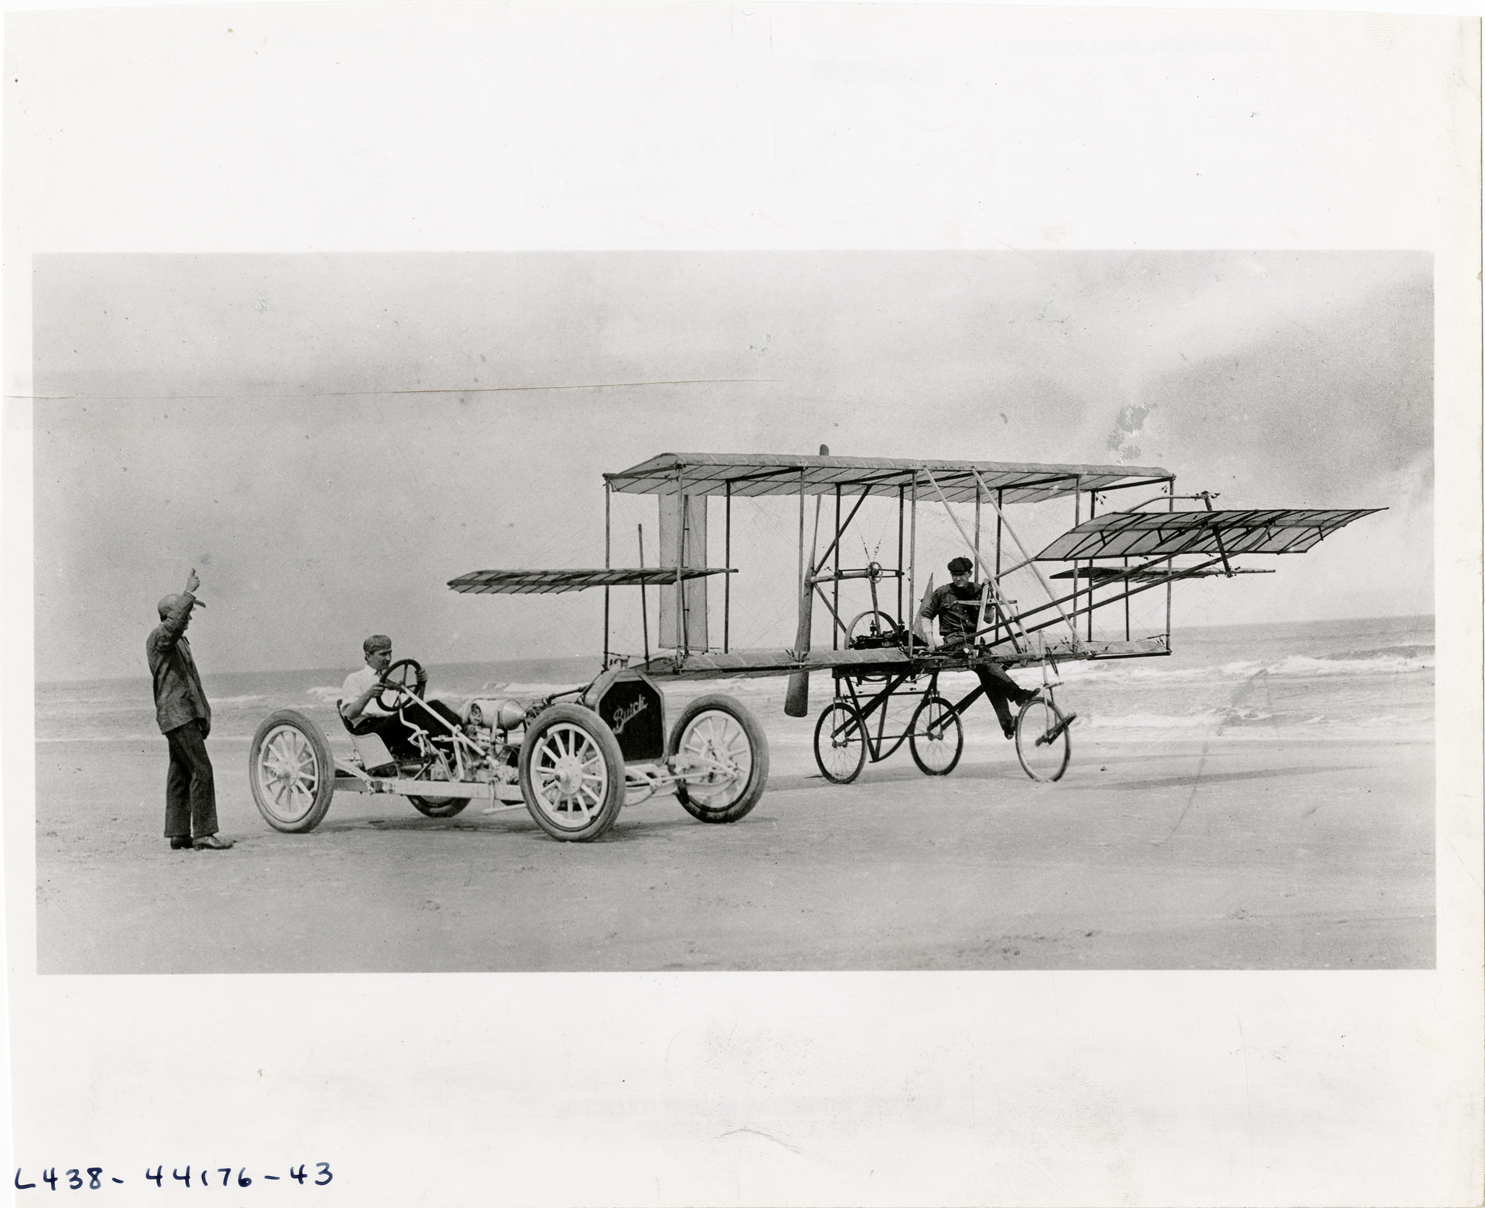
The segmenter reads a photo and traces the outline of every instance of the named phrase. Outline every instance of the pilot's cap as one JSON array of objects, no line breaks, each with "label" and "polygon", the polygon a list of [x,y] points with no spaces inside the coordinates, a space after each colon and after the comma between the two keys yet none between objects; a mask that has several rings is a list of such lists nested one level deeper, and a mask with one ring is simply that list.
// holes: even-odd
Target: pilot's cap
[{"label": "pilot's cap", "polygon": [[[183,596],[176,594],[168,594],[159,601],[157,608],[160,619],[165,620],[177,607]],[[195,598],[194,605],[204,607],[204,601]]]},{"label": "pilot's cap", "polygon": [[960,574],[966,574],[971,572],[973,568],[973,563],[968,559],[964,557],[956,557],[947,564],[947,568],[951,575]]},{"label": "pilot's cap", "polygon": [[389,636],[380,634],[373,634],[363,641],[363,653],[368,656],[377,651],[390,651],[392,647],[392,642]]}]

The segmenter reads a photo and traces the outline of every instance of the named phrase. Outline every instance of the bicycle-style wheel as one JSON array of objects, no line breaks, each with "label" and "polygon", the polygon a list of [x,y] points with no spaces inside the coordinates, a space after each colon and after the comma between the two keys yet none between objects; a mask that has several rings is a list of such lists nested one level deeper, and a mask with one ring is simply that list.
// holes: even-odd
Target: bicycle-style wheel
[{"label": "bicycle-style wheel", "polygon": [[938,693],[930,693],[924,697],[912,717],[909,733],[909,745],[912,758],[922,772],[929,775],[948,775],[959,762],[963,747],[963,727],[958,715],[948,701]]},{"label": "bicycle-style wheel", "polygon": [[823,776],[833,783],[842,784],[851,783],[859,774],[866,759],[866,733],[864,724],[857,710],[849,701],[837,699],[820,714],[814,737],[814,751],[817,763]]},{"label": "bicycle-style wheel", "polygon": [[1015,730],[1015,742],[1018,758],[1027,775],[1036,781],[1056,781],[1064,774],[1070,758],[1069,726],[1072,718],[1063,714],[1051,701],[1039,696],[1023,706],[1017,718]]}]

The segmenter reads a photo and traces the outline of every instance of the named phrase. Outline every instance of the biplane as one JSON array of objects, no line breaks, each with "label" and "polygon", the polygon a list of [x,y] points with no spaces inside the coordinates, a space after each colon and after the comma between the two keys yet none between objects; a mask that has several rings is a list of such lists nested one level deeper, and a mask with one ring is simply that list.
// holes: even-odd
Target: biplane
[{"label": "biplane", "polygon": [[[523,593],[605,588],[603,665],[617,661],[655,681],[787,675],[786,714],[806,716],[810,673],[829,673],[835,690],[816,727],[815,752],[822,774],[840,783],[907,743],[925,773],[951,772],[963,747],[961,717],[983,690],[951,702],[939,690],[940,675],[991,660],[1002,666],[1054,668],[1061,660],[1147,657],[1170,654],[1171,587],[1179,580],[1273,572],[1235,564],[1236,557],[1300,553],[1373,509],[1215,509],[1212,494],[1177,495],[1174,473],[1154,466],[1033,464],[840,457],[666,453],[605,477],[605,563],[613,551],[612,495],[634,494],[658,497],[660,567],[472,572],[448,584],[459,592]],[[797,626],[791,647],[734,649],[731,642],[733,506],[766,497],[797,497]],[[979,625],[972,642],[951,650],[931,650],[916,631],[921,513],[940,508],[980,577]],[[1021,710],[1015,738],[1022,765],[1033,778],[1056,779],[1068,762],[1068,719],[1049,690]],[[657,651],[651,652],[647,609],[641,658],[611,651],[608,591],[619,584],[659,588]],[[885,501],[896,556],[848,565],[848,539],[868,501]],[[1042,545],[1024,538],[1014,513],[1048,505],[1071,511],[1070,526]],[[920,698],[905,728],[887,731],[888,703],[906,692]],[[708,512],[720,504],[722,565],[709,565]],[[720,640],[713,643],[707,584],[721,579]],[[1133,602],[1154,591],[1161,606],[1136,625]],[[816,604],[830,620],[829,647],[815,641]],[[857,610],[841,599],[851,586],[870,592]],[[819,531],[825,504],[830,527]],[[1095,627],[1095,613],[1113,622]]]},{"label": "biplane", "polygon": [[[751,810],[765,789],[768,761],[766,738],[752,713],[730,695],[710,694],[691,702],[667,737],[663,682],[786,676],[785,714],[808,716],[810,675],[829,675],[833,689],[814,726],[814,757],[825,779],[844,784],[905,745],[924,774],[947,775],[958,765],[964,742],[963,716],[985,691],[984,684],[955,698],[953,674],[985,667],[1038,669],[1042,685],[1014,717],[1013,736],[1019,764],[1035,780],[1057,780],[1069,764],[1073,714],[1056,703],[1060,662],[1169,656],[1173,586],[1184,580],[1273,572],[1235,560],[1304,552],[1335,531],[1379,509],[1218,509],[1212,493],[1177,494],[1174,474],[1160,467],[841,457],[819,455],[666,453],[605,477],[605,565],[599,568],[479,570],[448,581],[454,592],[485,594],[539,594],[604,589],[602,673],[592,683],[522,708],[503,701],[470,701],[460,736],[430,737],[422,760],[391,777],[371,775],[365,758],[336,762],[330,778],[323,736],[311,743],[289,721],[284,758],[276,758],[266,722],[250,754],[255,799],[272,826],[306,830],[301,803],[334,788],[403,793],[426,813],[430,802],[522,802],[553,838],[587,840],[603,834],[622,806],[669,787],[693,816],[708,822],[734,822]],[[734,510],[778,498],[797,498],[794,641],[778,648],[733,644]],[[935,648],[918,618],[933,584],[921,561],[949,549],[972,563],[977,584],[968,639]],[[657,563],[645,566],[641,525],[638,566],[613,566],[615,495],[650,495],[659,501]],[[638,587],[643,649],[619,653],[612,646],[613,591]],[[386,704],[412,700],[423,688],[404,677]],[[658,603],[652,648],[649,598]],[[720,552],[712,536],[721,512]]]}]

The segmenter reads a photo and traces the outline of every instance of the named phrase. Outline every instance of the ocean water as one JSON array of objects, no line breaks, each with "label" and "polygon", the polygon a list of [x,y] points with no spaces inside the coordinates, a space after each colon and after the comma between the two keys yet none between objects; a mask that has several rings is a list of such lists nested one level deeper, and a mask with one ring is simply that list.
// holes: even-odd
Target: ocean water
[{"label": "ocean water", "polygon": [[[1216,627],[1175,631],[1172,656],[1059,665],[1058,704],[1077,712],[1079,731],[1101,741],[1142,741],[1221,734],[1229,737],[1386,738],[1431,741],[1434,722],[1434,630],[1431,616]],[[39,683],[36,692],[36,738],[41,743],[64,741],[111,742],[158,738],[148,675],[120,679]],[[202,675],[214,711],[212,740],[248,741],[262,719],[275,709],[296,708],[319,722],[333,738],[342,733],[333,706],[348,668]],[[507,696],[526,701],[585,682],[598,672],[598,658],[429,665],[430,694],[458,705],[474,696]],[[703,692],[726,691],[740,698],[784,741],[809,741],[814,719],[786,719],[782,707],[786,679],[779,677],[665,685],[668,700],[682,700]],[[953,697],[967,692],[978,682],[968,673],[941,676],[941,689]],[[965,721],[971,737],[994,726],[992,711],[981,702]],[[828,675],[812,676],[812,715],[827,701],[831,690]],[[1027,687],[1039,682],[1040,673],[1032,668],[1014,673]]]}]

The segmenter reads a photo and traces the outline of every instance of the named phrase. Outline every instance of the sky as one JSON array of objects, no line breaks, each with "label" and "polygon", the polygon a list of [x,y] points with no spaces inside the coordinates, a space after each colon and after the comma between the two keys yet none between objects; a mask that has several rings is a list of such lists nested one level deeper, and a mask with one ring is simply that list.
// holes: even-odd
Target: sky
[{"label": "sky", "polygon": [[[1179,588],[1176,625],[1427,613],[1433,610],[1433,266],[1428,254],[1405,252],[1003,252],[643,252],[36,256],[33,279],[36,674],[40,681],[140,674],[156,601],[197,569],[207,607],[192,624],[198,663],[211,672],[356,666],[365,633],[391,632],[399,652],[429,663],[593,654],[602,643],[600,592],[558,597],[466,597],[448,591],[446,580],[476,568],[602,565],[605,509],[601,476],[666,451],[815,453],[822,442],[841,455],[1159,465],[1176,472],[1180,491],[1219,490],[1219,506],[1387,507],[1301,557],[1264,560],[1280,573]],[[791,642],[794,504],[737,505],[734,645]],[[615,564],[633,564],[637,524],[654,524],[654,499],[615,497]],[[638,647],[637,623],[622,615],[620,636]]]}]

